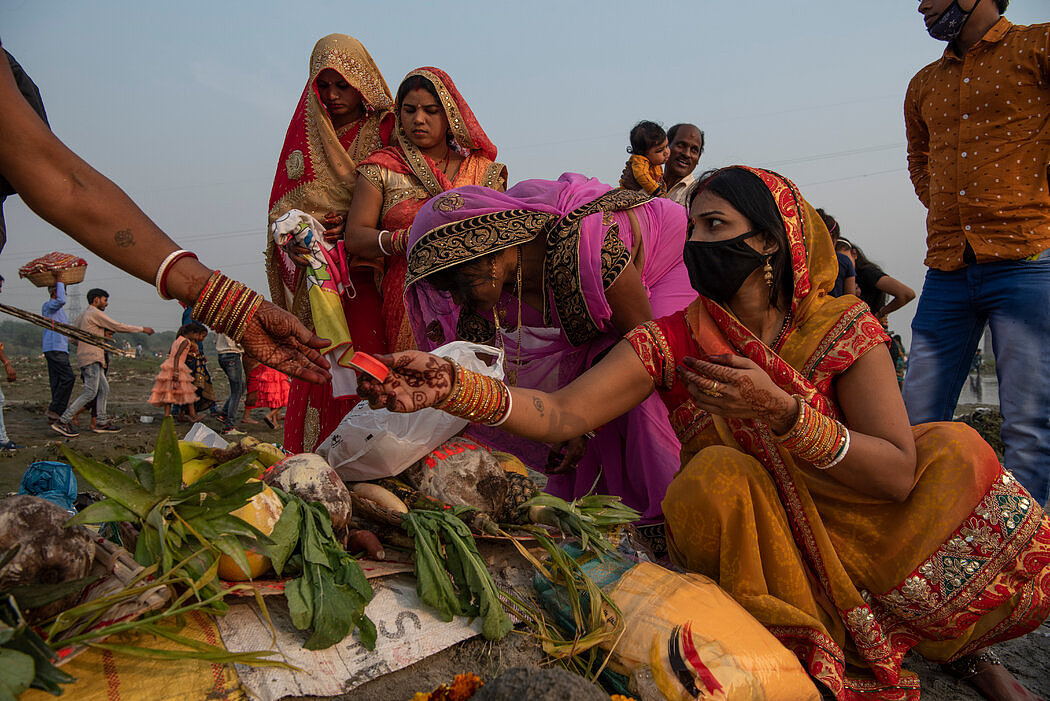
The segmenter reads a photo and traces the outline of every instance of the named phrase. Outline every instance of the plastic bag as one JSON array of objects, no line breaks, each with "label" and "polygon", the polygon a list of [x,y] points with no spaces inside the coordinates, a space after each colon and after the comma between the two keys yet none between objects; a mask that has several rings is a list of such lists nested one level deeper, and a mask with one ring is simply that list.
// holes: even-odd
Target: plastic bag
[{"label": "plastic bag", "polygon": [[[466,427],[467,421],[431,407],[406,414],[391,412],[385,409],[372,410],[365,402],[359,402],[344,418],[329,437],[315,451],[326,458],[343,480],[350,481],[366,481],[397,475]],[[431,351],[434,355],[449,357],[464,368],[496,378],[503,379],[503,351],[490,346],[462,341],[455,341]],[[479,356],[496,359],[491,365]]]},{"label": "plastic bag", "polygon": [[42,498],[51,501],[64,509],[71,514],[77,514],[74,504],[78,495],[78,485],[76,477],[69,464],[55,461],[37,461],[30,464],[24,473],[21,480],[18,494],[26,494]]}]

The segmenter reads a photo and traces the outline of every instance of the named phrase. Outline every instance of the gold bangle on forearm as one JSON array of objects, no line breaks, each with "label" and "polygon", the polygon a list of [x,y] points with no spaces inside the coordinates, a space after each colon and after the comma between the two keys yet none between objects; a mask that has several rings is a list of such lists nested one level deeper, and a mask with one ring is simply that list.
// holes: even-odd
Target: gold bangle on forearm
[{"label": "gold bangle on forearm", "polygon": [[262,297],[243,284],[225,276],[219,271],[215,271],[207,282],[192,308],[193,318],[240,343],[252,318],[263,301]]},{"label": "gold bangle on forearm", "polygon": [[434,407],[454,415],[479,424],[497,425],[505,421],[510,411],[510,395],[508,386],[501,381],[491,377],[465,369],[451,360],[453,368],[453,385],[448,395]]},{"label": "gold bangle on forearm", "polygon": [[786,434],[776,438],[788,452],[819,470],[829,469],[843,460],[850,447],[850,438],[848,429],[840,422],[824,415],[808,406],[802,396],[794,395],[799,407],[797,420]]}]

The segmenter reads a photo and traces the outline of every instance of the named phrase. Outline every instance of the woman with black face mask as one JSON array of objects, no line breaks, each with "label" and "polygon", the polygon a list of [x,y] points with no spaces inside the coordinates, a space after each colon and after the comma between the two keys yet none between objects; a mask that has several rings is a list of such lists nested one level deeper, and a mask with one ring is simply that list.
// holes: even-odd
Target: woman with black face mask
[{"label": "woman with black face mask", "polygon": [[852,296],[830,297],[838,265],[826,225],[789,180],[769,171],[736,166],[718,171],[701,182],[690,206],[690,235],[683,255],[700,298],[685,310],[635,327],[600,363],[557,393],[510,388],[422,352],[405,352],[382,357],[393,370],[383,383],[361,377],[360,392],[374,405],[405,412],[431,406],[537,440],[554,441],[597,427],[659,391],[683,447],[683,465],[663,500],[669,550],[678,565],[713,578],[799,657],[806,670],[839,698],[919,698],[918,678],[900,665],[910,648],[975,680],[990,698],[1016,698],[1015,681],[985,648],[996,642],[1028,633],[1050,615],[1050,526],[1039,505],[998,461],[993,451],[969,426],[951,422],[909,426],[883,329],[864,304]]}]

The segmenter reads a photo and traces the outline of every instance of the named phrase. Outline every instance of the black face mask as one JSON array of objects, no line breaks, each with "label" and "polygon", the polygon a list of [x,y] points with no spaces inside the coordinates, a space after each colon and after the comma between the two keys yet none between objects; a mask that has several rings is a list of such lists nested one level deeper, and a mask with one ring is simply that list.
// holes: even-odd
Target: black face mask
[{"label": "black face mask", "polygon": [[955,41],[961,33],[965,25],[977,4],[969,11],[963,10],[959,5],[958,0],[953,0],[952,4],[948,6],[929,28],[928,32],[932,38],[950,43]]},{"label": "black face mask", "polygon": [[700,294],[720,304],[724,304],[730,300],[751,273],[766,262],[770,256],[759,252],[747,244],[746,240],[756,235],[758,231],[750,231],[734,238],[715,242],[687,241],[683,252],[684,262],[689,275],[691,286]]}]

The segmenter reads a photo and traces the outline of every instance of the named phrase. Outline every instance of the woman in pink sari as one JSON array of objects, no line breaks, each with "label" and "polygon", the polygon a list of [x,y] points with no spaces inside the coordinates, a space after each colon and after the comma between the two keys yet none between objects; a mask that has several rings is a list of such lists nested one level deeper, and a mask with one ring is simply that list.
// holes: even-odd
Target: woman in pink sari
[{"label": "woman in pink sari", "polygon": [[503,191],[507,183],[507,168],[495,161],[497,150],[448,75],[435,67],[423,67],[409,73],[398,88],[396,99],[397,123],[391,145],[374,153],[359,166],[355,197],[346,226],[346,251],[376,264],[376,273],[382,277],[383,306],[382,313],[386,344],[391,351],[415,347],[402,298],[405,273],[405,242],[414,217],[428,199],[452,188],[467,185],[479,185]]},{"label": "woman in pink sari", "polygon": [[[504,348],[508,382],[523,387],[553,391],[566,385],[592,366],[630,327],[684,306],[695,298],[681,256],[686,224],[685,209],[673,202],[630,191],[614,190],[594,179],[569,172],[556,181],[528,180],[503,193],[477,187],[457,188],[433,199],[417,213],[410,235],[405,297],[419,348],[430,349],[457,338],[497,344]],[[473,426],[470,435],[491,446],[514,454],[532,467],[549,472],[548,492],[570,500],[596,488],[598,492],[619,495],[650,523],[661,521],[660,501],[680,464],[679,445],[657,396],[638,407],[600,428],[580,456],[553,454],[549,445],[512,436],[497,429]],[[581,450],[578,441],[566,450]]]}]

